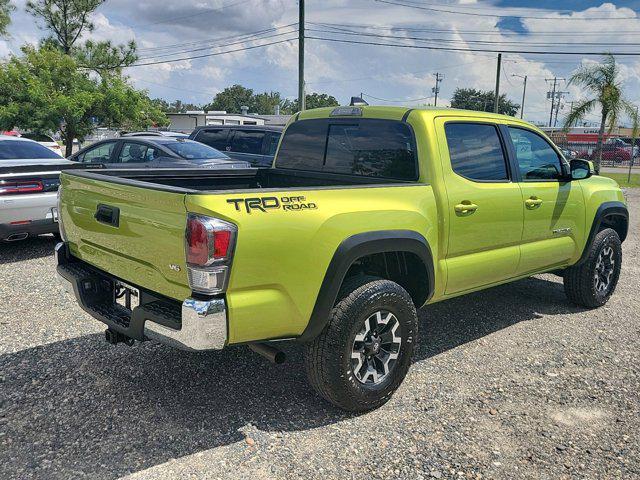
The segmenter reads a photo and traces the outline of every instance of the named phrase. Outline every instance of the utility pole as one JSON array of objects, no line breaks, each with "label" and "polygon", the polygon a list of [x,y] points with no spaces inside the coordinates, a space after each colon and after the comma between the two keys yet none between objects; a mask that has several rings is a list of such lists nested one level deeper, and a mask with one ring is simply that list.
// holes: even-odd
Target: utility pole
[{"label": "utility pole", "polygon": [[523,93],[521,107],[520,118],[523,119],[524,110],[525,104],[526,92],[527,82],[528,76],[524,76],[516,74],[513,74],[512,77],[515,77],[522,78],[524,81]]},{"label": "utility pole", "polygon": [[553,81],[553,86],[551,92],[547,92],[547,98],[550,98],[552,102],[549,120],[549,127],[552,127],[553,123],[554,109],[556,105],[555,104],[556,98],[558,94],[557,90],[558,82],[566,79],[555,77],[552,79],[545,79],[546,82],[550,82]]},{"label": "utility pole", "polygon": [[564,92],[558,91],[560,92],[556,92],[557,99],[556,106],[555,118],[553,127],[555,128],[557,126],[557,122],[560,108],[562,107],[562,102],[564,98],[564,94],[565,96],[571,92]]},{"label": "utility pole", "polygon": [[305,5],[304,0],[299,0],[299,61],[298,98],[300,111],[305,110],[305,99],[304,76],[304,48],[305,26]]},{"label": "utility pole", "polygon": [[498,53],[497,62],[496,85],[495,89],[494,106],[494,112],[497,113],[499,112],[500,84],[501,68],[502,57],[502,53]]},{"label": "utility pole", "polygon": [[431,89],[435,96],[434,105],[434,106],[438,106],[437,105],[438,96],[440,88],[439,85],[442,81],[444,77],[443,75],[438,72],[434,74],[436,80],[435,85],[436,86]]}]

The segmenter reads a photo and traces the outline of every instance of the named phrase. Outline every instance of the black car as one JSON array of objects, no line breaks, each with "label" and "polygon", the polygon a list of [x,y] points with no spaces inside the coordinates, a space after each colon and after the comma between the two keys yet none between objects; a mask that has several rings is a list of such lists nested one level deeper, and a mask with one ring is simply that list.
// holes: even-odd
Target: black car
[{"label": "black car", "polygon": [[108,168],[221,168],[250,168],[249,163],[232,159],[223,153],[206,145],[186,139],[167,137],[154,137],[127,137],[105,140],[92,144],[68,158],[73,161],[91,164],[102,164]]},{"label": "black car", "polygon": [[283,129],[279,126],[218,126],[214,125],[197,127],[191,134],[189,138],[210,146],[226,153],[232,158],[249,162],[254,167],[271,167]]}]

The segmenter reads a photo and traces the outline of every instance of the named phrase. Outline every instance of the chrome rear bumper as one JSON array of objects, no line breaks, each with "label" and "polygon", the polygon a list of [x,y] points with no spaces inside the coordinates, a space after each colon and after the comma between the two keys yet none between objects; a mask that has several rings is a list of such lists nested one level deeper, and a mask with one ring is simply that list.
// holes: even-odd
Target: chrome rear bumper
[{"label": "chrome rear bumper", "polygon": [[226,306],[224,299],[200,300],[189,298],[182,303],[182,323],[179,331],[149,320],[144,323],[144,335],[148,338],[182,349],[193,350],[202,350],[223,349],[227,340],[227,329]]},{"label": "chrome rear bumper", "polygon": [[[65,243],[61,242],[56,245],[55,252],[59,280],[65,290],[76,297],[77,302],[88,313],[111,328],[131,338],[139,340],[151,339],[180,349],[197,351],[222,349],[226,344],[228,337],[226,303],[224,298],[214,298],[206,300],[188,298],[180,305],[177,301],[167,300],[160,300],[148,291],[140,290],[141,305],[130,311],[126,310],[128,318],[124,318],[122,308],[112,308],[115,300],[112,290],[116,279],[107,273],[71,256]],[[174,325],[180,328],[173,328],[165,324]]]}]

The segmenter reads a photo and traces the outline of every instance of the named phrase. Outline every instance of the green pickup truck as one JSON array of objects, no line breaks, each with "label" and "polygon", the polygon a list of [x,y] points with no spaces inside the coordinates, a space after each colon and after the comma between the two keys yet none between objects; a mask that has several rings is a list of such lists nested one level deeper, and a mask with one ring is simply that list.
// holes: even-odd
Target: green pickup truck
[{"label": "green pickup truck", "polygon": [[388,400],[407,374],[418,332],[418,307],[543,272],[562,274],[569,301],[588,308],[602,306],[614,292],[621,268],[621,243],[627,235],[628,213],[622,192],[613,180],[593,175],[589,161],[566,161],[544,134],[530,124],[511,117],[469,111],[366,106],[351,106],[307,111],[294,116],[286,127],[272,168],[223,171],[71,171],[62,173],[58,211],[63,242],[56,246],[57,271],[85,311],[107,325],[106,338],[112,343],[152,340],[189,350],[210,350],[243,343],[276,362],[284,359],[276,341],[294,338],[305,347],[304,359],[310,383],[323,397],[341,408],[357,412],[377,407]]}]

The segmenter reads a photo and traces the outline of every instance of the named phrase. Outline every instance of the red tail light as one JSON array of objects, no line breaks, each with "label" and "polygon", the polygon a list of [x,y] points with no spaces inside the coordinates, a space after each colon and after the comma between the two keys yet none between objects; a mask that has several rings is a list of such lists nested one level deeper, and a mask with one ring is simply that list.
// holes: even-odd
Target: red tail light
[{"label": "red tail light", "polygon": [[233,247],[233,243],[237,229],[235,225],[221,220],[203,216],[190,214],[187,221],[186,242],[186,255],[188,264],[196,266],[208,266],[214,263],[220,263],[229,259]]},{"label": "red tail light", "polygon": [[0,181],[0,195],[16,194],[27,193],[31,193],[40,192],[44,190],[43,182],[39,181]]}]

